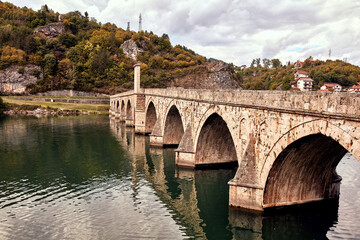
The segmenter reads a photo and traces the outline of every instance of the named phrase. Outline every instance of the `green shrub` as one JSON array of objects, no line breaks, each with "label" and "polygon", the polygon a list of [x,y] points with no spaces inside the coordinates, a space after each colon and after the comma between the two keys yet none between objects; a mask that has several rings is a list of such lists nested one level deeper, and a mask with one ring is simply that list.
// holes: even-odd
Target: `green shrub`
[{"label": "green shrub", "polygon": [[25,71],[24,66],[19,66],[17,72],[20,74],[24,74]]}]

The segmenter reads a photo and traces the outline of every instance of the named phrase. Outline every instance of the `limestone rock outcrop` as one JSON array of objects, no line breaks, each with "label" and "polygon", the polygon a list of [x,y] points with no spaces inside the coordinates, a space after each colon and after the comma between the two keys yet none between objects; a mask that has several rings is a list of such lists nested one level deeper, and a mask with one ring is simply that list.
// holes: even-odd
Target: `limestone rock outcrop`
[{"label": "limestone rock outcrop", "polygon": [[173,83],[174,87],[175,86],[186,88],[205,89],[219,90],[222,89],[241,89],[238,83],[233,77],[231,73],[228,68],[228,66],[225,62],[219,61],[214,61],[198,68],[193,72],[186,75],[182,77],[177,77]]},{"label": "limestone rock outcrop", "polygon": [[207,66],[207,68],[209,72],[207,79],[203,82],[201,88],[220,89],[235,89],[239,88],[239,85],[233,77],[231,73],[228,69],[228,65],[224,62],[220,61],[216,61],[211,63]]},{"label": "limestone rock outcrop", "polygon": [[136,62],[138,54],[144,51],[144,50],[138,47],[134,40],[130,39],[126,41],[120,46],[122,48],[124,53],[131,59]]},{"label": "limestone rock outcrop", "polygon": [[56,37],[66,32],[65,26],[63,22],[55,22],[57,23],[52,23],[36,28],[33,32],[34,34],[38,34],[43,37],[48,39]]},{"label": "limestone rock outcrop", "polygon": [[41,67],[29,64],[24,66],[20,66],[14,65],[5,69],[0,71],[0,92],[4,94],[28,94],[27,87],[30,84],[34,84],[37,82],[38,78],[42,78],[43,76]]}]

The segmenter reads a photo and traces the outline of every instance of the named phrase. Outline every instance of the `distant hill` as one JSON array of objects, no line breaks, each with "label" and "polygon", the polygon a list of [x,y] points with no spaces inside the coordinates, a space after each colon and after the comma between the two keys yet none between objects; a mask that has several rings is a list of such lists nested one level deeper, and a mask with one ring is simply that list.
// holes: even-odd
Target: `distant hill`
[{"label": "distant hill", "polygon": [[[45,5],[37,11],[24,7],[20,8],[12,4],[0,2],[0,75],[6,73],[5,81],[0,89],[6,89],[7,93],[13,93],[19,84],[23,84],[22,79],[33,79],[27,82],[27,90],[33,93],[54,90],[72,89],[83,91],[91,91],[109,94],[124,91],[132,87],[133,83],[133,66],[135,62],[142,62],[141,83],[143,87],[164,87],[173,86],[211,88],[238,88],[239,86],[230,72],[227,64],[220,62],[213,63],[184,46],[172,46],[167,34],[159,36],[151,32],[143,31],[139,32],[127,31],[111,23],[101,24],[85,12],[84,15],[78,11],[66,13],[62,15],[50,9]],[[35,66],[41,67],[40,72]],[[23,70],[34,69],[27,71]]]},{"label": "distant hill", "polygon": [[314,60],[310,57],[302,63],[300,68],[295,68],[295,64],[290,64],[282,65],[278,59],[275,59],[275,66],[272,66],[271,62],[272,60],[265,59],[261,65],[260,59],[254,59],[252,65],[248,68],[244,69],[240,69],[240,67],[233,66],[231,67],[233,75],[244,89],[265,90],[273,90],[277,89],[286,90],[290,90],[290,82],[294,80],[294,73],[298,70],[302,70],[308,72],[310,77],[314,80],[313,89],[316,90],[320,88],[325,82],[330,83],[337,83],[346,88],[360,82],[360,67],[338,60],[335,61],[331,60],[324,61],[318,60]]}]

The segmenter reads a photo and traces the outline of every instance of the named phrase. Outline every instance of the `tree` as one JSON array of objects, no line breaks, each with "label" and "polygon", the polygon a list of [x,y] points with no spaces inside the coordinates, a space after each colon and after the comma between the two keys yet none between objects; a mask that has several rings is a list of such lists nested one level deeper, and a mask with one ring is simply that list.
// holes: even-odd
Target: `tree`
[{"label": "tree", "polygon": [[64,34],[61,34],[58,38],[61,44],[64,45],[68,48],[75,46],[77,43],[77,39],[75,35],[67,33],[62,33]]},{"label": "tree", "polygon": [[256,66],[257,68],[261,67],[261,62],[260,64],[261,60],[260,58],[256,58],[255,60],[256,62]]},{"label": "tree", "polygon": [[157,43],[160,49],[161,50],[165,51],[169,51],[171,48],[171,44],[169,38],[169,36],[168,35],[164,33],[162,36],[163,37],[158,38],[158,39]]},{"label": "tree", "polygon": [[272,59],[271,61],[273,69],[274,68],[282,67],[280,66],[282,65],[280,60],[278,59]]},{"label": "tree", "polygon": [[257,60],[253,59],[250,65],[250,68],[254,68],[256,63],[256,61]]},{"label": "tree", "polygon": [[261,61],[263,62],[263,66],[266,68],[269,68],[271,64],[271,60],[266,58],[265,58]]},{"label": "tree", "polygon": [[1,67],[6,67],[10,66],[14,64],[23,64],[25,61],[26,53],[23,51],[19,49],[14,48],[9,46],[5,46],[2,50],[2,53],[0,58],[1,64],[0,62]]},{"label": "tree", "polygon": [[57,60],[56,62],[56,57],[52,54],[46,54],[44,58],[44,67],[45,73],[50,75],[54,75],[56,68]]},{"label": "tree", "polygon": [[305,60],[303,65],[303,69],[304,68],[311,66],[311,62],[313,59],[311,55],[310,57]]},{"label": "tree", "polygon": [[95,54],[91,57],[90,62],[91,69],[93,73],[103,74],[105,70],[106,69],[112,65],[112,61],[111,61],[109,52],[104,48],[101,48],[95,52]]},{"label": "tree", "polygon": [[46,4],[42,6],[41,7],[41,11],[45,12],[49,12],[48,6]]}]

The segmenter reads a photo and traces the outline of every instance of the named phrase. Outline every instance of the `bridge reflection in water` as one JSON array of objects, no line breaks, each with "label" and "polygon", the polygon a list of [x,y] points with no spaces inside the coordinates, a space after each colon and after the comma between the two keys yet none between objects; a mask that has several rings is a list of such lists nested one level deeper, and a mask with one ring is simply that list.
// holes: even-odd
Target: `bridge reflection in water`
[{"label": "bridge reflection in water", "polygon": [[228,206],[229,191],[227,182],[234,176],[237,168],[229,169],[196,170],[176,167],[174,149],[149,147],[149,137],[135,134],[135,130],[114,119],[110,119],[110,125],[111,129],[121,146],[128,151],[132,162],[132,179],[134,204],[137,204],[137,187],[143,179],[149,182],[159,198],[173,214],[174,220],[182,226],[187,235],[197,238],[218,239],[325,239],[327,232],[338,222],[338,201],[334,200],[327,202],[315,203],[305,207],[294,207],[285,211],[256,213],[244,211]]}]

